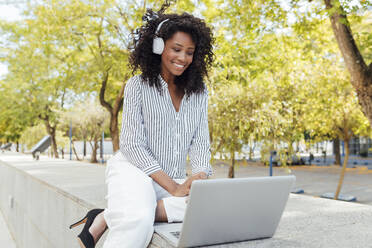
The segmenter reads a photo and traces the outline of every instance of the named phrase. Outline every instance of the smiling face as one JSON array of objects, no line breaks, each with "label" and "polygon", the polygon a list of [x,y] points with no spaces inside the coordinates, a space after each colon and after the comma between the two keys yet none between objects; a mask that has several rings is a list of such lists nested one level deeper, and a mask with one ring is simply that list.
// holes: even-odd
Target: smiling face
[{"label": "smiling face", "polygon": [[195,45],[190,35],[184,32],[177,31],[170,39],[166,40],[164,50],[161,56],[161,75],[169,84],[169,80],[173,81],[175,76],[180,76],[188,67],[192,62],[195,49]]}]

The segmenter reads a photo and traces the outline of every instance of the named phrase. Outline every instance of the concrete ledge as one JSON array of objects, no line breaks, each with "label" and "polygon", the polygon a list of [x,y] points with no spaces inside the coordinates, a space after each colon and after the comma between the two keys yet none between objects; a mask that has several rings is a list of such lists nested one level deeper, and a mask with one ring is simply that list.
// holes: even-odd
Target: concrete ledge
[{"label": "concrete ledge", "polygon": [[[248,247],[257,248],[281,247],[285,248],[290,247],[296,248],[301,247],[311,248],[320,247],[334,248],[347,247],[370,247],[372,240],[372,207],[368,205],[338,201],[295,194],[291,194],[280,223],[274,237],[269,239],[255,240],[231,244],[207,246],[213,248],[244,248]],[[152,242],[160,247],[174,248],[154,235]]]},{"label": "concrete ledge", "polygon": [[[78,228],[74,231],[69,230],[68,226],[83,216],[90,209],[97,207],[105,207],[104,197],[105,193],[104,174],[104,167],[95,165],[59,160],[50,159],[43,157],[41,161],[33,161],[31,156],[13,155],[0,155],[0,207],[10,231],[15,239],[17,248],[26,247],[79,247],[75,236],[82,228]],[[96,247],[101,247],[104,242],[100,242]]]},{"label": "concrete ledge", "polygon": [[[72,231],[68,229],[69,225],[83,216],[90,208],[105,207],[106,203],[104,197],[106,193],[106,187],[104,181],[104,166],[71,161],[50,159],[42,157],[40,161],[33,161],[31,156],[5,153],[0,155],[0,208],[10,231],[16,240],[16,244],[18,248],[28,247],[79,247],[76,241],[76,235],[81,228]],[[369,247],[372,242],[372,206],[313,197],[301,195],[291,194],[280,224],[274,237],[270,239],[257,240],[231,244],[208,246],[213,248],[240,247]],[[155,233],[149,247],[173,247]],[[96,246],[101,248],[105,237],[104,236]],[[9,200],[9,196],[13,197],[13,205]]]}]

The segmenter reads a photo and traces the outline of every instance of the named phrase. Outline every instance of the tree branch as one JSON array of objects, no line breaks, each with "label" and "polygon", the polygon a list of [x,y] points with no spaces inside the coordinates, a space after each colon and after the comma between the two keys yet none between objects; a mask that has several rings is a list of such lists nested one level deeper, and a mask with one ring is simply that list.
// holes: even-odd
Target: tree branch
[{"label": "tree branch", "polygon": [[120,111],[120,109],[123,103],[123,96],[126,83],[124,83],[128,80],[127,79],[126,77],[123,81],[121,88],[118,95],[117,96],[114,103],[113,107],[114,113],[115,111],[114,115],[115,114]]},{"label": "tree branch", "polygon": [[101,87],[99,97],[101,105],[108,110],[111,115],[112,115],[113,109],[111,105],[105,100],[105,92],[109,76],[109,68],[105,73],[104,78],[103,78]]},{"label": "tree branch", "polygon": [[98,33],[97,36],[97,42],[99,50],[99,53],[102,60],[102,64],[104,64],[104,57],[102,49],[102,43],[101,38],[102,30],[103,18],[101,18],[100,28]]},{"label": "tree branch", "polygon": [[124,19],[124,23],[123,23],[130,32],[131,33],[135,32],[134,31],[134,29],[130,26],[130,22],[128,17],[125,13],[120,7],[121,6],[116,6],[117,9],[120,16]]},{"label": "tree branch", "polygon": [[66,91],[66,87],[65,89],[64,87],[63,92],[61,99],[61,107],[63,110],[65,97]]},{"label": "tree branch", "polygon": [[367,66],[356,44],[354,39],[348,22],[347,17],[339,1],[340,0],[324,0],[325,5],[327,10],[330,10],[331,14],[330,18],[332,26],[333,31],[335,35],[337,42],[343,56],[346,65],[351,75],[352,82],[355,88],[359,88],[371,84],[371,80],[368,80],[368,75],[371,75],[371,69],[367,67]]}]

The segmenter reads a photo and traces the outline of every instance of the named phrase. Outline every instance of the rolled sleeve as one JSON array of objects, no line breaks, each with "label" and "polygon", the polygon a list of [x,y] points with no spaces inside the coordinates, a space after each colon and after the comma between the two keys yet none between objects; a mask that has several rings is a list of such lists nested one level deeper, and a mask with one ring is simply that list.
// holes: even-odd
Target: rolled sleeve
[{"label": "rolled sleeve", "polygon": [[161,168],[158,162],[148,146],[144,126],[144,122],[142,113],[141,88],[141,82],[139,76],[135,76],[129,80],[125,88],[124,94],[123,109],[122,126],[120,140],[120,150],[127,159],[131,163],[143,171],[145,174],[150,175],[161,170]]},{"label": "rolled sleeve", "polygon": [[211,155],[210,146],[210,141],[208,123],[208,95],[206,91],[203,99],[202,110],[200,122],[194,134],[189,151],[190,162],[192,169],[192,174],[196,174],[200,172],[205,172],[209,177],[214,173],[210,164]]}]

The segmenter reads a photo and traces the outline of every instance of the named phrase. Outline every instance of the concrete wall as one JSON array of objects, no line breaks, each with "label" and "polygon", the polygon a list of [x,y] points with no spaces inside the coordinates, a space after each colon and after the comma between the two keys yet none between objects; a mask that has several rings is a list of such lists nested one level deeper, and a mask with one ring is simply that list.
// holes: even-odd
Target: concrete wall
[{"label": "concrete wall", "polygon": [[[68,230],[68,226],[73,222],[84,216],[88,209],[96,207],[80,199],[39,179],[20,169],[0,161],[0,208],[8,225],[9,230],[15,239],[18,248],[28,248],[59,247],[63,248],[70,247],[80,247],[76,241],[76,236],[81,229],[82,225],[75,231]],[[102,238],[97,247],[101,247],[103,240]]]}]

